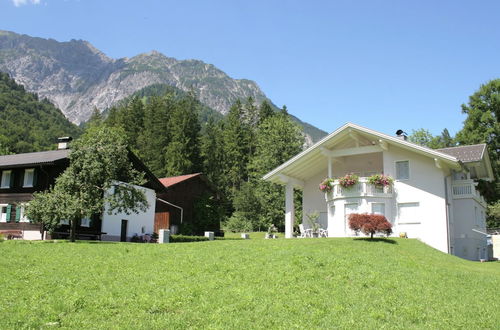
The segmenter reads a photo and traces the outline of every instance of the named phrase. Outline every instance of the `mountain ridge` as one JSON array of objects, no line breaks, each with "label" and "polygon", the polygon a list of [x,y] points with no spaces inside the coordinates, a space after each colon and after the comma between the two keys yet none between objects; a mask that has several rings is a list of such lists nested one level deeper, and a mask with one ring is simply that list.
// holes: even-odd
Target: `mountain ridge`
[{"label": "mountain ridge", "polygon": [[[131,57],[114,59],[106,55],[87,41],[74,39],[62,42],[0,30],[0,70],[8,73],[19,83],[25,86],[28,90],[52,101],[65,115],[71,121],[78,124],[87,121],[95,107],[102,111],[147,86],[157,84],[167,84],[184,91],[194,90],[202,103],[223,114],[227,113],[230,107],[236,100],[251,97],[258,103],[267,100],[271,102],[260,88],[256,82],[246,79],[233,79],[214,65],[196,59],[178,60],[154,50]],[[317,140],[327,133],[296,119],[306,130],[306,134]]]}]

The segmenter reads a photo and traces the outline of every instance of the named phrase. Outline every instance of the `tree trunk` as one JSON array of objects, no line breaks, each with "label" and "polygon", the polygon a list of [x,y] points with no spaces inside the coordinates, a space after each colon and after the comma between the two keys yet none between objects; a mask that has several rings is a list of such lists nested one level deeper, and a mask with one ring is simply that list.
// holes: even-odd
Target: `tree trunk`
[{"label": "tree trunk", "polygon": [[369,233],[371,234],[370,238],[372,239],[373,238],[373,234],[375,233],[371,232],[373,233]]},{"label": "tree trunk", "polygon": [[70,235],[70,240],[71,242],[75,242],[76,235],[77,219],[73,219],[71,220]]}]

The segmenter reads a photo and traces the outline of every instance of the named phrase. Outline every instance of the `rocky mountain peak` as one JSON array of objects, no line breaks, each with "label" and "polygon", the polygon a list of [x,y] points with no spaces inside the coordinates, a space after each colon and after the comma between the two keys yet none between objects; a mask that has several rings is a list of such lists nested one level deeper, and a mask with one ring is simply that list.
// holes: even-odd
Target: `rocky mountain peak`
[{"label": "rocky mountain peak", "polygon": [[[234,79],[213,65],[197,60],[179,60],[165,55],[155,50],[129,58],[116,59],[110,58],[87,41],[81,40],[73,40],[65,42],[28,36],[0,30],[0,71],[9,73],[17,82],[22,84],[29,90],[49,99],[73,122],[78,124],[88,119],[95,107],[102,111],[119,101],[148,86],[156,84],[166,84],[184,91],[194,90],[198,93],[200,101],[209,107],[223,114],[227,113],[231,105],[238,99],[246,99],[251,96],[258,103],[268,98],[254,81],[243,79]],[[325,134],[319,130],[319,135]]]}]

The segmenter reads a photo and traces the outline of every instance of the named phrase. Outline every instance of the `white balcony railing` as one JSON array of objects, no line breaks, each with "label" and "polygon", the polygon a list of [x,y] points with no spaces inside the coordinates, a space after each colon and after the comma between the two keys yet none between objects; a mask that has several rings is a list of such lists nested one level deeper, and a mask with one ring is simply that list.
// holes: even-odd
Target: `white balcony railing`
[{"label": "white balcony railing", "polygon": [[453,199],[460,199],[471,198],[475,199],[482,204],[485,204],[485,200],[478,190],[476,189],[477,183],[472,180],[460,180],[452,183],[452,193]]},{"label": "white balcony railing", "polygon": [[368,179],[362,176],[357,184],[347,188],[341,186],[337,180],[334,182],[334,186],[331,192],[325,194],[326,201],[340,198],[361,197],[383,197],[387,198],[393,196],[393,189],[392,185],[384,186],[380,187],[368,183]]}]

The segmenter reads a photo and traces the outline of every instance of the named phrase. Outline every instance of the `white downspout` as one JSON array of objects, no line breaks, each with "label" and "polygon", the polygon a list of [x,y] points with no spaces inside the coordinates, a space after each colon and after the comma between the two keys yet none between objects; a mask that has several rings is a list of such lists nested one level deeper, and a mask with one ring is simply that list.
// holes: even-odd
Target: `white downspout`
[{"label": "white downspout", "polygon": [[180,223],[184,222],[183,221],[183,208],[177,205],[171,203],[167,201],[161,199],[157,197],[156,196],[156,200],[157,200],[164,203],[174,207],[180,209],[181,213],[181,216]]}]

